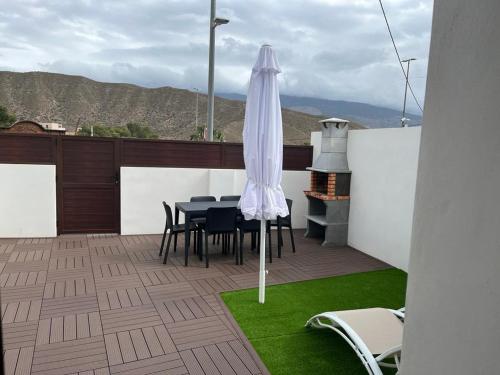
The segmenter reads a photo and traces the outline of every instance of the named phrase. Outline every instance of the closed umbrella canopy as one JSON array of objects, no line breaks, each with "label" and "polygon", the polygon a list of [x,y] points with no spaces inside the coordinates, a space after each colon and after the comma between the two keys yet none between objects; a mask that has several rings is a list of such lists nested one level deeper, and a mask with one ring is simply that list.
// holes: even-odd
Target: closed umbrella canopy
[{"label": "closed umbrella canopy", "polygon": [[252,70],[246,103],[245,117],[243,134],[244,158],[247,177],[247,181],[239,203],[242,212],[246,220],[256,219],[261,221],[261,243],[260,295],[259,300],[263,304],[264,296],[265,274],[264,270],[265,250],[265,220],[273,220],[280,216],[284,217],[288,215],[288,209],[281,185],[282,174],[283,146],[282,119],[277,76],[281,71],[275,54],[270,45],[263,45],[260,50],[258,58]]}]

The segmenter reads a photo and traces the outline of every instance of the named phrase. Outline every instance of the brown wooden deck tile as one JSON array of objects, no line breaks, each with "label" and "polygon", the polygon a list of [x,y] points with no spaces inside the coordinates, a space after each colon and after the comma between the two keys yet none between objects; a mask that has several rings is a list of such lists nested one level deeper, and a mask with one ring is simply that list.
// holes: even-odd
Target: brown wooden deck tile
[{"label": "brown wooden deck tile", "polygon": [[6,243],[4,244],[0,243],[0,261],[5,262],[9,260],[7,259],[10,259],[11,254],[14,250],[16,245],[14,244],[16,243]]},{"label": "brown wooden deck tile", "polygon": [[159,237],[156,235],[132,235],[130,236],[120,236],[121,241],[123,245],[127,250],[144,249],[149,249],[153,247],[157,247],[159,244],[157,238]]},{"label": "brown wooden deck tile", "polygon": [[250,357],[245,355],[243,359],[238,355],[242,353],[239,348],[235,349],[230,343],[224,342],[224,343],[196,348],[189,350],[181,351],[180,354],[191,374],[201,375],[208,374],[217,374],[256,375],[260,373],[257,367]]},{"label": "brown wooden deck tile", "polygon": [[93,266],[101,264],[105,264],[124,263],[130,263],[130,259],[126,252],[123,253],[115,255],[108,255],[92,256],[92,262]]},{"label": "brown wooden deck tile", "polygon": [[222,321],[216,316],[166,324],[167,329],[171,336],[176,346],[179,351],[207,345],[215,343],[219,343],[236,339],[234,335]]},{"label": "brown wooden deck tile", "polygon": [[145,286],[159,285],[175,283],[181,282],[186,280],[182,273],[182,271],[175,267],[166,268],[162,266],[162,270],[159,266],[159,269],[142,272],[139,272],[139,276]]},{"label": "brown wooden deck tile", "polygon": [[91,247],[90,250],[90,254],[92,257],[111,256],[117,256],[124,255],[126,254],[126,250],[123,246],[115,245],[106,245],[104,246],[99,246]]},{"label": "brown wooden deck tile", "polygon": [[47,271],[38,271],[28,272],[24,272],[4,273],[0,274],[0,287],[25,286],[41,285],[45,284],[47,275]]},{"label": "brown wooden deck tile", "polygon": [[45,319],[40,321],[36,345],[41,345],[74,340],[97,336],[102,336],[102,330],[100,317],[98,312],[94,312],[90,313],[74,314]]},{"label": "brown wooden deck tile", "polygon": [[228,276],[213,278],[206,279],[194,280],[190,282],[195,289],[199,295],[204,295],[216,293],[231,290],[238,289],[238,285]]},{"label": "brown wooden deck tile", "polygon": [[88,248],[88,242],[84,235],[75,235],[71,237],[65,236],[61,236],[56,239],[53,243],[52,250],[68,250],[77,249]]},{"label": "brown wooden deck tile", "polygon": [[[161,236],[96,235],[66,235],[53,239],[0,239],[0,282],[2,301],[1,311],[4,333],[6,367],[10,374],[75,374],[82,375],[137,374],[258,374],[262,371],[240,339],[240,334],[227,314],[217,293],[221,291],[258,286],[258,254],[249,250],[249,237],[245,243],[244,266],[235,266],[233,257],[214,252],[209,270],[194,256],[190,256],[190,267],[184,268],[184,252],[170,253],[167,265],[163,265],[158,253]],[[268,270],[267,285],[385,268],[386,264],[348,247],[331,249],[320,246],[320,241],[302,238],[302,230],[296,234],[297,253],[293,254],[286,235],[282,259],[274,258],[273,264],[265,263]],[[179,250],[184,244],[180,235]]]},{"label": "brown wooden deck tile", "polygon": [[244,364],[249,371],[253,374],[259,374],[260,370],[253,359],[248,351],[239,340],[235,340],[227,342],[231,349]]},{"label": "brown wooden deck tile", "polygon": [[[182,273],[186,280],[190,281],[204,279],[224,277],[226,275],[222,271],[215,267],[205,268],[204,262],[203,265],[197,266],[191,266],[186,268],[183,266],[179,267]],[[191,258],[196,258],[195,256]],[[215,260],[214,263],[215,265]]]},{"label": "brown wooden deck tile", "polygon": [[64,249],[52,250],[51,256],[52,258],[59,257],[86,257],[90,256],[90,252],[88,248],[84,248]]},{"label": "brown wooden deck tile", "polygon": [[54,282],[50,282],[46,283],[44,291],[44,299],[67,297],[83,296],[88,295],[95,295],[96,293],[94,281],[90,276],[85,278],[72,279],[66,280],[62,280]]},{"label": "brown wooden deck tile", "polygon": [[128,274],[130,275],[108,277],[96,278],[95,281],[96,288],[98,292],[109,290],[125,289],[143,287],[143,285],[138,275],[136,274]]},{"label": "brown wooden deck tile", "polygon": [[39,237],[37,238],[25,238],[17,239],[16,242],[17,246],[25,246],[32,245],[36,246],[41,245],[49,245],[53,243],[54,239],[50,237]]},{"label": "brown wooden deck tile", "polygon": [[114,333],[106,334],[105,337],[106,348],[110,366],[131,362],[138,360],[161,356],[165,354],[177,352],[177,350],[164,325],[155,326]]},{"label": "brown wooden deck tile", "polygon": [[220,263],[214,264],[214,267],[218,269],[226,275],[228,276],[232,275],[236,275],[246,273],[258,272],[259,268],[258,263],[252,263],[244,261],[244,265],[237,265],[232,262],[230,263]]},{"label": "brown wooden deck tile", "polygon": [[171,300],[181,299],[198,296],[198,294],[191,284],[187,282],[182,282],[178,283],[165,285],[159,285],[146,287],[146,289],[154,303],[159,302]]},{"label": "brown wooden deck tile", "polygon": [[188,374],[188,372],[178,353],[169,354],[152,358],[140,360],[129,363],[111,366],[110,368],[111,374],[128,375],[148,375],[152,374],[179,375]]},{"label": "brown wooden deck tile", "polygon": [[32,272],[45,271],[48,269],[49,263],[48,261],[30,261],[28,262],[7,262],[3,268],[2,272],[6,273],[25,272]]},{"label": "brown wooden deck tile", "polygon": [[135,288],[112,290],[103,291],[98,293],[99,308],[101,311],[124,308],[127,307],[145,305],[152,303],[150,298],[144,287],[138,287],[140,288]]},{"label": "brown wooden deck tile", "polygon": [[48,299],[44,299],[42,303],[42,307],[40,315],[40,319],[45,319],[60,316],[98,311],[98,305],[96,295],[91,296],[82,296],[68,297]]},{"label": "brown wooden deck tile", "polygon": [[170,300],[156,303],[155,305],[162,319],[166,323],[170,323],[206,317],[216,315],[215,311],[210,306],[202,297],[195,297],[178,300]]},{"label": "brown wooden deck tile", "polygon": [[90,256],[81,256],[65,255],[67,256],[52,257],[50,260],[49,271],[60,270],[71,270],[86,269],[90,269],[91,265]]},{"label": "brown wooden deck tile", "polygon": [[4,358],[5,375],[29,375],[30,373],[33,356],[34,347],[32,346],[30,347],[26,347],[14,349],[8,349],[5,351]]},{"label": "brown wooden deck tile", "polygon": [[30,346],[34,346],[35,342],[38,325],[38,321],[31,321],[29,322],[15,323],[3,324],[2,328],[4,350],[24,347]]},{"label": "brown wooden deck tile", "polygon": [[155,326],[163,323],[156,309],[153,305],[140,305],[142,306],[137,306],[105,311],[101,311],[101,318],[103,329],[105,334],[135,329]]},{"label": "brown wooden deck tile", "polygon": [[139,263],[150,262],[159,263],[159,245],[157,248],[143,249],[141,250],[127,251],[128,254],[133,263]]},{"label": "brown wooden deck tile", "polygon": [[103,246],[118,246],[123,247],[119,236],[117,235],[111,235],[111,236],[89,237],[87,239],[89,248]]},{"label": "brown wooden deck tile", "polygon": [[25,286],[5,287],[0,289],[1,299],[2,303],[19,302],[21,301],[38,300],[42,299],[44,286],[40,285],[36,286]]},{"label": "brown wooden deck tile", "polygon": [[93,268],[94,270],[94,278],[105,278],[117,276],[121,276],[133,274],[137,273],[133,265],[130,261],[125,261],[127,262],[114,263],[98,264],[94,264]]},{"label": "brown wooden deck tile", "polygon": [[[36,250],[15,251],[11,252],[9,257],[8,262],[22,262],[43,261],[49,261],[51,252],[49,249],[42,250],[44,249],[36,249]],[[16,249],[17,250],[17,246]]]},{"label": "brown wooden deck tile", "polygon": [[42,345],[36,347],[33,359],[32,370],[32,374],[62,375],[63,374],[75,373],[107,367],[108,363],[105,349],[103,336],[97,336],[88,338]]},{"label": "brown wooden deck tile", "polygon": [[1,317],[2,315],[2,323],[14,323],[30,321],[35,321],[39,319],[42,301],[41,299],[37,300],[32,300],[2,304]]}]

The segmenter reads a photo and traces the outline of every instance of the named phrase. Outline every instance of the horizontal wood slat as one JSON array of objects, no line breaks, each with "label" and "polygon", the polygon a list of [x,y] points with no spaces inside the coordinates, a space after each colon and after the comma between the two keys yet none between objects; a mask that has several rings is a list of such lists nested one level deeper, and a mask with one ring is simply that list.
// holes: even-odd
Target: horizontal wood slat
[{"label": "horizontal wood slat", "polygon": [[[49,164],[56,164],[57,158],[55,150],[56,139],[73,142],[70,146],[67,142],[66,147],[75,149],[71,154],[76,155],[80,152],[92,152],[96,158],[107,161],[113,157],[106,149],[100,150],[96,141],[121,143],[122,148],[120,166],[152,167],[195,168],[232,169],[244,169],[243,150],[243,145],[239,143],[215,143],[170,140],[150,140],[128,139],[98,138],[66,136],[34,135],[1,135],[0,137],[0,163]],[[312,165],[313,147],[307,146],[285,145],[283,151],[283,170],[304,170]],[[69,154],[64,153],[62,156],[67,167],[67,171],[74,180],[78,179],[78,175],[71,172],[71,166],[73,162],[81,162],[81,160],[72,158]]]},{"label": "horizontal wood slat", "polygon": [[2,134],[0,137],[0,163],[11,164],[56,164],[55,140],[55,136],[37,135],[39,136]]}]

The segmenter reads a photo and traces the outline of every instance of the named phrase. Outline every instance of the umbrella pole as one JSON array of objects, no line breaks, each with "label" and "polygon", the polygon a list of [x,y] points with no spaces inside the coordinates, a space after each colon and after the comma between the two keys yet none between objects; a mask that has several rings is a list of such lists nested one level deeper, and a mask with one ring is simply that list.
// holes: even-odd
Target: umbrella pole
[{"label": "umbrella pole", "polygon": [[265,300],[265,249],[266,227],[266,220],[262,219],[260,229],[260,261],[259,284],[259,303],[264,304]]}]

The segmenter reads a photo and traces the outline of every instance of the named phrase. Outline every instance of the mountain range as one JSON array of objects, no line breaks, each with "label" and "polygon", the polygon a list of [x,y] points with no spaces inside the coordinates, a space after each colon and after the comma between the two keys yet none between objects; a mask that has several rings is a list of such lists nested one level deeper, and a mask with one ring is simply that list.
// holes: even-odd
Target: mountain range
[{"label": "mountain range", "polygon": [[[337,117],[349,120],[360,124],[368,128],[382,128],[399,127],[401,119],[401,111],[397,111],[389,108],[372,105],[365,103],[337,100],[333,100],[309,97],[301,97],[285,95],[280,95],[282,107],[316,116],[327,117]],[[409,120],[408,125],[413,126],[420,125],[422,121],[422,117],[418,115],[408,113],[404,116]],[[219,93],[218,96],[229,99],[245,101],[246,97],[244,95],[229,93]]]},{"label": "mountain range", "polygon": [[[97,82],[84,77],[42,72],[19,73],[2,71],[0,75],[0,105],[4,106],[19,119],[43,122],[59,122],[69,131],[74,131],[83,125],[100,124],[107,126],[117,126],[133,122],[150,126],[161,138],[172,139],[189,139],[196,131],[196,126],[206,126],[207,98],[205,94],[170,87],[146,88],[130,84]],[[323,118],[335,116],[352,120],[351,128],[398,126],[398,112],[390,109],[372,106],[367,104],[288,96],[282,96],[284,140],[285,144],[307,144],[310,140],[310,132],[321,130],[318,121]],[[241,142],[245,107],[245,96],[236,94],[220,94],[215,98],[214,122],[215,128],[223,132],[226,141]],[[195,109],[198,95],[198,117]]]}]

